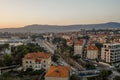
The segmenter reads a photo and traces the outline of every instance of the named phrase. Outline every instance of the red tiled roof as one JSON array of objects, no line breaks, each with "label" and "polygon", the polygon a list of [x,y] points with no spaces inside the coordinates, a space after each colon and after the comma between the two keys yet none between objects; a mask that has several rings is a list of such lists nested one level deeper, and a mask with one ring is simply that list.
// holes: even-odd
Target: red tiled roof
[{"label": "red tiled roof", "polygon": [[70,67],[66,66],[51,66],[45,76],[48,77],[69,77],[69,73]]},{"label": "red tiled roof", "polygon": [[76,40],[74,43],[74,45],[83,45],[83,41],[85,40],[81,39],[80,40]]},{"label": "red tiled roof", "polygon": [[34,61],[37,62],[41,62],[41,60],[42,59],[38,58]]},{"label": "red tiled roof", "polygon": [[97,50],[99,49],[95,46],[90,46],[92,45],[88,46],[87,45],[87,50]]},{"label": "red tiled roof", "polygon": [[24,56],[25,59],[38,59],[39,57],[39,60],[42,58],[48,59],[50,56],[51,55],[46,53],[40,52],[38,53],[29,53]]}]

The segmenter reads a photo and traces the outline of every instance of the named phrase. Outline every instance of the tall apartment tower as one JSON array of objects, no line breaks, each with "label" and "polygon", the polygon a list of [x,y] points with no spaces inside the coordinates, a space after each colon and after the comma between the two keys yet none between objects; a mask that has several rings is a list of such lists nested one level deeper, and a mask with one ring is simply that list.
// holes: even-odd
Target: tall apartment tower
[{"label": "tall apartment tower", "polygon": [[102,49],[101,52],[101,60],[107,63],[109,63],[116,66],[120,64],[120,43],[108,43],[104,44]]}]

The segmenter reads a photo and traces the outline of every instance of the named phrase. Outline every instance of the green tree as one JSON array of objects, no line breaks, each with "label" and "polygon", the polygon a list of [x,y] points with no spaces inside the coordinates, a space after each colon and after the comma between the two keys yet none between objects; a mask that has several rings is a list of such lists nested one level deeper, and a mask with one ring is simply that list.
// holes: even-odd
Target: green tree
[{"label": "green tree", "polygon": [[58,44],[56,43],[60,44],[63,44],[63,46],[66,46],[66,40],[64,38],[58,37],[56,39],[55,37],[52,41],[53,44]]},{"label": "green tree", "polygon": [[120,74],[120,68],[119,68],[117,70]]},{"label": "green tree", "polygon": [[0,67],[6,66],[5,65],[4,60],[2,59],[0,59]]},{"label": "green tree", "polygon": [[120,80],[120,76],[116,76],[113,80]]},{"label": "green tree", "polygon": [[88,69],[95,69],[95,66],[92,64],[88,63],[87,62],[85,66],[87,70]]},{"label": "green tree", "polygon": [[56,62],[60,57],[54,54],[52,57],[52,61]]},{"label": "green tree", "polygon": [[9,44],[1,44],[0,47],[0,51],[3,51],[5,54],[5,50],[8,49],[9,49]]},{"label": "green tree", "polygon": [[4,60],[4,64],[7,66],[13,65],[12,64],[14,60],[14,59],[11,55],[7,54],[4,54],[3,58]]},{"label": "green tree", "polygon": [[76,60],[76,61],[80,59],[82,57],[78,54],[74,55],[71,57]]},{"label": "green tree", "polygon": [[77,75],[73,74],[70,78],[70,80],[80,80],[80,77]]},{"label": "green tree", "polygon": [[100,51],[103,46],[103,44],[101,43],[95,43],[96,46]]},{"label": "green tree", "polygon": [[25,54],[29,53],[38,52],[48,52],[42,47],[41,47],[37,44],[28,43],[27,45],[21,45],[14,48],[12,49],[14,49],[12,53],[12,56],[16,57],[15,58],[16,65],[17,64],[22,64],[22,58],[23,58]]},{"label": "green tree", "polygon": [[102,79],[103,80],[108,80],[107,77],[112,74],[112,71],[110,70],[104,70],[100,71],[100,76]]}]

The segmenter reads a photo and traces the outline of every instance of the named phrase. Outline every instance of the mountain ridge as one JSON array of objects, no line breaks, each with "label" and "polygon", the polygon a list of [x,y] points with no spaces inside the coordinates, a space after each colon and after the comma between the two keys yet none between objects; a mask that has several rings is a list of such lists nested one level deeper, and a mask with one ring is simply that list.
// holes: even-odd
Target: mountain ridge
[{"label": "mountain ridge", "polygon": [[0,32],[9,32],[13,33],[22,32],[30,32],[37,33],[52,32],[64,32],[73,31],[77,31],[81,29],[94,29],[92,28],[99,29],[114,28],[120,28],[120,23],[116,22],[107,22],[107,23],[93,24],[80,24],[66,25],[45,25],[37,24],[27,25],[23,27],[17,28],[6,28],[0,29]]}]

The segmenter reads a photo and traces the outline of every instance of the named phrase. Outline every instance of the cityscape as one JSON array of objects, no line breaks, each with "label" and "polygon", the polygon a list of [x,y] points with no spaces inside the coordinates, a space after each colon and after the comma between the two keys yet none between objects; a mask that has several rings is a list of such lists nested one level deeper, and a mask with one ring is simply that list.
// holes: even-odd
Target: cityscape
[{"label": "cityscape", "polygon": [[[113,8],[119,9],[119,1],[115,0],[106,1],[102,0],[101,1],[97,0],[91,1],[85,0],[67,1],[69,0],[61,1],[48,1],[50,0],[43,1],[35,0],[37,1],[28,0],[24,1],[24,0],[18,1],[20,0],[10,0],[12,1],[6,0],[4,1],[0,0],[0,5],[2,6],[0,9],[4,9],[0,15],[1,19],[0,20],[0,80],[120,80],[120,14],[119,16],[120,11]],[[9,12],[8,16],[6,18],[6,12]],[[96,9],[103,9],[100,12]],[[95,11],[90,11],[93,9]],[[84,8],[84,10],[80,10]]]}]

